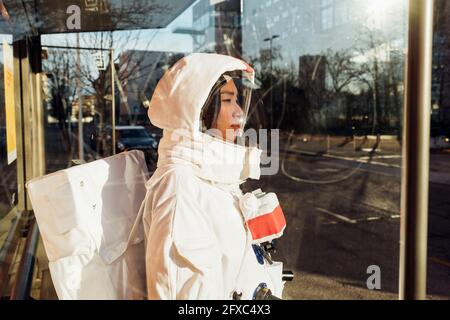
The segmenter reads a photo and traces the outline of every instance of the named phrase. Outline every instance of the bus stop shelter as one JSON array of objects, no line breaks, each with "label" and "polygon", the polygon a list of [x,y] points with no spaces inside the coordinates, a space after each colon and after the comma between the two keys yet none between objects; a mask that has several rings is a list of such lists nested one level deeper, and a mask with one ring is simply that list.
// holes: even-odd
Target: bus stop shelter
[{"label": "bus stop shelter", "polygon": [[[15,131],[17,162],[17,201],[12,211],[18,216],[10,225],[7,239],[2,249],[0,263],[0,286],[13,281],[12,289],[9,295],[11,299],[25,299],[29,294],[35,260],[35,252],[39,237],[38,229],[33,219],[32,207],[27,196],[25,183],[31,179],[45,174],[44,120],[41,88],[43,50],[41,44],[41,35],[63,33],[164,28],[195,1],[191,0],[162,1],[158,0],[145,2],[109,0],[101,1],[72,1],[64,0],[22,1],[2,0],[1,4],[0,33],[12,35],[13,62],[13,95],[15,119]],[[404,113],[401,206],[400,266],[399,270],[400,290],[399,299],[424,299],[426,294],[426,282],[429,152],[432,54],[433,38],[433,0],[409,0],[409,26]],[[9,278],[11,256],[16,252],[20,236],[26,236],[26,243],[20,250],[20,264],[13,279]]]}]

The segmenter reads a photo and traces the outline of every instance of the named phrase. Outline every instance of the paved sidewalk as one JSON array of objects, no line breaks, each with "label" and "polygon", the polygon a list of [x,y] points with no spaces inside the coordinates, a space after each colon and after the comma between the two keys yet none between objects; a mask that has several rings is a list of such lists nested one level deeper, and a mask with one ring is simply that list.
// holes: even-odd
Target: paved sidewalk
[{"label": "paved sidewalk", "polygon": [[[349,167],[353,163],[361,163],[376,166],[393,168],[392,172],[396,175],[401,174],[396,170],[401,171],[402,156],[400,144],[394,136],[382,136],[378,147],[373,153],[372,150],[376,142],[376,137],[357,137],[353,140],[349,138],[336,136],[325,136],[300,134],[292,136],[288,149],[286,146],[288,139],[288,135],[282,135],[280,143],[280,152],[282,153],[286,150],[291,153],[295,153],[300,155],[317,156],[336,159],[349,162]],[[430,182],[450,185],[450,150],[443,149],[441,150],[432,150],[430,156]]]}]

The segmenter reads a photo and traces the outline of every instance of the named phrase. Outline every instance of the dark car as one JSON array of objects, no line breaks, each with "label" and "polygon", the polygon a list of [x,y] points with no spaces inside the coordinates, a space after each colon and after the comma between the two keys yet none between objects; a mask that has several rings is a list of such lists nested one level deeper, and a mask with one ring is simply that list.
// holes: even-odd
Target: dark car
[{"label": "dark car", "polygon": [[152,149],[157,149],[158,143],[155,138],[154,138],[146,131],[144,127],[140,126],[116,126],[116,145],[117,151],[121,151],[133,149],[145,150]]},{"label": "dark car", "polygon": [[[115,126],[116,138],[116,153],[118,153],[129,150],[142,150],[145,155],[147,163],[150,167],[156,165],[158,144],[158,139],[149,134],[146,129],[142,126]],[[107,126],[105,129],[104,140],[106,146],[111,146],[112,140],[111,131],[111,127]]]}]

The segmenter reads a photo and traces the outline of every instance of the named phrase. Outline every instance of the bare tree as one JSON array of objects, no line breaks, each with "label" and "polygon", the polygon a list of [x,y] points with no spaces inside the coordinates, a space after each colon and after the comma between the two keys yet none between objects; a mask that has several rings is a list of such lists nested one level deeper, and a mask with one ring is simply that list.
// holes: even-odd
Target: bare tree
[{"label": "bare tree", "polygon": [[[150,76],[157,61],[148,61],[145,54],[157,32],[148,35],[141,31],[121,31],[119,32],[100,32],[80,34],[81,47],[90,49],[80,49],[81,61],[81,91],[83,96],[88,95],[95,97],[94,113],[100,120],[100,130],[104,129],[104,124],[111,122],[111,99],[112,95],[111,76],[111,48],[114,48],[114,68],[116,89],[114,94],[119,94],[121,103],[130,116],[131,111],[128,105],[127,94],[124,89],[128,82],[146,78]],[[64,140],[70,148],[70,136],[68,122],[73,104],[76,100],[76,72],[75,51],[66,40],[67,49],[50,49],[48,58],[45,63],[49,78],[49,88],[52,96],[50,103],[52,107],[50,111],[58,120]],[[94,65],[93,54],[99,52],[103,54],[105,70],[100,70]],[[85,128],[91,130],[96,134],[96,121]],[[115,110],[120,112],[120,106]],[[85,115],[87,110],[83,110]]]},{"label": "bare tree", "polygon": [[361,83],[366,85],[370,94],[372,95],[372,106],[373,112],[372,121],[372,133],[377,135],[377,140],[373,148],[373,152],[378,148],[381,141],[380,137],[381,133],[382,120],[387,118],[383,117],[385,110],[382,104],[382,89],[384,86],[386,79],[384,72],[384,63],[380,58],[383,53],[387,53],[386,47],[387,41],[380,31],[371,29],[366,27],[362,33],[359,41],[361,45],[357,50],[364,61],[361,63],[361,67],[364,71],[359,79]]},{"label": "bare tree", "polygon": [[[112,32],[91,33],[82,36],[82,43],[101,50],[105,59],[106,70],[102,70],[94,71],[92,65],[88,64],[83,65],[82,70],[82,81],[87,91],[95,96],[99,110],[103,115],[104,119],[108,119],[111,117],[108,97],[112,95],[111,76],[111,55],[109,49],[114,48],[130,48],[125,56],[122,51],[116,50],[114,56],[114,71],[116,75],[115,81],[121,95],[123,95],[123,87],[130,81],[143,77],[152,65],[148,63],[144,66],[145,55],[138,55],[133,48],[140,47],[143,52],[147,50],[151,43],[152,38],[148,40],[144,47],[138,45],[143,39],[141,31],[135,32],[127,31],[116,35]],[[91,61],[93,52],[88,50],[83,50],[83,61]],[[126,96],[122,96],[121,103],[124,103],[130,115],[130,108],[127,102]],[[134,55],[137,55],[137,60]]]},{"label": "bare tree", "polygon": [[[353,128],[353,114],[352,105],[348,103],[345,100],[347,96],[345,93],[351,93],[350,86],[353,83],[358,82],[360,78],[364,75],[366,71],[354,61],[355,54],[352,50],[348,49],[337,51],[333,51],[329,48],[325,54],[327,79],[329,83],[326,93],[330,101],[335,101],[337,105],[337,109],[340,110],[345,109],[346,119],[346,128]],[[354,139],[352,134],[349,138]]]},{"label": "bare tree", "polygon": [[44,68],[47,72],[46,76],[49,94],[48,101],[50,104],[49,115],[57,119],[62,137],[62,141],[66,144],[67,151],[71,149],[71,139],[69,131],[72,101],[74,101],[76,92],[75,89],[75,73],[74,60],[67,50],[53,49],[48,52],[48,59],[44,60]]},{"label": "bare tree", "polygon": [[358,51],[360,59],[364,61],[360,64],[364,71],[359,78],[360,82],[366,86],[368,91],[371,95],[372,119],[372,126],[371,133],[377,135],[377,141],[373,147],[373,152],[377,149],[381,141],[380,136],[383,132],[392,131],[392,119],[396,119],[395,123],[398,139],[400,139],[402,111],[402,92],[404,73],[404,63],[405,59],[403,48],[398,48],[395,44],[394,40],[388,35],[384,35],[380,30],[365,28],[360,37]]},{"label": "bare tree", "polygon": [[329,95],[327,94],[326,79],[326,57],[322,54],[318,55],[306,55],[300,57],[299,74],[299,87],[304,93],[305,99],[302,105],[303,115],[307,120],[306,125],[310,127],[311,132],[324,130],[326,126],[325,123],[327,110],[329,103]]}]

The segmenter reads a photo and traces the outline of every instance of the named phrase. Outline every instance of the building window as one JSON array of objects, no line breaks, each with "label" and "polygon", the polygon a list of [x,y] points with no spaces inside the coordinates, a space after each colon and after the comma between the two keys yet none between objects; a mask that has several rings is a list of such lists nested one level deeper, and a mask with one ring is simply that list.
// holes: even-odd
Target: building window
[{"label": "building window", "polygon": [[340,25],[346,23],[348,20],[349,22],[349,9],[348,4],[344,1],[336,5],[335,10],[335,25]]},{"label": "building window", "polygon": [[331,7],[328,7],[321,9],[321,30],[323,31],[331,29],[333,26],[333,8]]},{"label": "building window", "polygon": [[333,26],[334,3],[334,1],[332,0],[320,0],[320,27],[321,31],[330,30]]},{"label": "building window", "polygon": [[330,6],[333,4],[333,0],[321,0],[321,6],[322,8]]},{"label": "building window", "polygon": [[[195,28],[199,30],[203,30],[207,28],[212,25],[214,25],[210,23],[214,21],[213,19],[214,18],[209,16],[211,16],[210,12],[207,12],[203,14],[199,19],[195,20],[193,24]],[[210,19],[211,17],[212,19]]]}]

